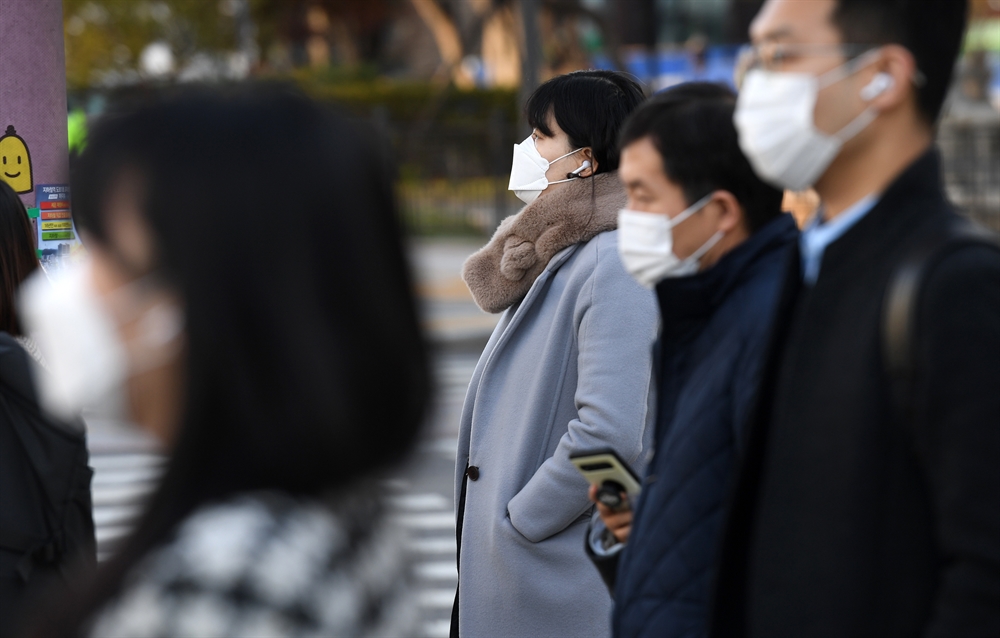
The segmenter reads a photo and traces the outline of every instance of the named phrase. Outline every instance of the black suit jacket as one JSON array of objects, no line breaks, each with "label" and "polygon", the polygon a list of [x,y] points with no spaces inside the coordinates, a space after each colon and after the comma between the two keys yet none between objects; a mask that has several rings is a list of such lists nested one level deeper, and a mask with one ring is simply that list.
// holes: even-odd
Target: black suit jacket
[{"label": "black suit jacket", "polygon": [[894,412],[880,347],[881,304],[893,270],[920,237],[957,221],[942,191],[938,154],[932,150],[913,164],[888,188],[874,208],[825,251],[818,281],[811,287],[802,284],[798,257],[790,263],[764,383],[724,535],[711,619],[713,635],[790,636],[1000,635],[1000,254],[986,247],[963,248],[940,261],[930,273],[918,305],[916,417],[905,421]]}]

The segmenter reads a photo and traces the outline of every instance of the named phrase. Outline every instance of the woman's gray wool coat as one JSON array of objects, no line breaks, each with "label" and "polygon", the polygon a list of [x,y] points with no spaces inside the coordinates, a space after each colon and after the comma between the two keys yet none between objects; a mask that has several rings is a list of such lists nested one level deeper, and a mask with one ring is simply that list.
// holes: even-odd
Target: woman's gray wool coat
[{"label": "woman's gray wool coat", "polygon": [[[520,264],[527,264],[527,294],[506,308],[479,361],[471,381],[461,418],[454,494],[458,505],[467,466],[476,466],[466,488],[459,563],[459,625],[462,638],[529,636],[607,636],[610,632],[611,599],[599,575],[584,553],[584,537],[591,511],[586,482],[568,459],[574,452],[612,447],[642,475],[652,434],[651,352],[659,318],[653,293],[637,284],[622,266],[616,247],[615,214],[625,201],[615,174],[604,174],[594,184],[582,180],[541,198],[502,224],[492,242],[466,264],[464,275],[481,305],[482,284],[474,284],[476,267],[488,269],[484,259],[509,270],[511,251],[520,251]],[[532,258],[524,260],[525,245],[534,243],[542,261],[532,274]],[[531,230],[530,216],[561,222],[540,224],[543,234]]]}]

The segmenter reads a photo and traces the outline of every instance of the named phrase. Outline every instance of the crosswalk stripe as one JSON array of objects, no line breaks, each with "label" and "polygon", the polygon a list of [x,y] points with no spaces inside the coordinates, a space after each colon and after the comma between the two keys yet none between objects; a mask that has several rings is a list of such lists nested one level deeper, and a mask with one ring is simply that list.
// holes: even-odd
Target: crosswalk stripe
[{"label": "crosswalk stripe", "polygon": [[96,454],[90,459],[90,463],[93,468],[100,471],[116,470],[126,468],[149,468],[162,465],[166,459],[161,455],[149,454],[125,453],[123,454]]},{"label": "crosswalk stripe", "polygon": [[454,512],[450,512],[407,514],[397,514],[393,516],[401,525],[407,528],[421,530],[448,529],[454,529],[456,525]]},{"label": "crosswalk stripe", "polygon": [[132,483],[150,481],[157,479],[161,474],[160,469],[153,467],[146,468],[133,468],[122,470],[115,470],[104,472],[96,469],[92,484],[94,487],[117,483]]},{"label": "crosswalk stripe", "polygon": [[421,449],[441,454],[450,457],[455,457],[458,445],[458,439],[455,437],[448,437],[446,438],[437,438],[426,441],[421,444]]},{"label": "crosswalk stripe", "polygon": [[155,483],[150,482],[146,483],[120,483],[110,484],[100,489],[93,492],[93,504],[95,508],[106,506],[113,506],[117,504],[139,500],[149,495],[155,487]]},{"label": "crosswalk stripe", "polygon": [[419,605],[429,608],[438,608],[451,609],[453,605],[456,593],[454,588],[438,589],[420,591],[417,597]]},{"label": "crosswalk stripe", "polygon": [[409,511],[434,510],[451,510],[451,501],[440,494],[432,493],[426,493],[424,494],[410,494],[394,496],[389,499],[391,505],[398,509]]},{"label": "crosswalk stripe", "polygon": [[423,631],[425,638],[448,638],[450,635],[450,628],[451,624],[450,619],[443,619],[430,622],[424,624]]},{"label": "crosswalk stripe", "polygon": [[125,537],[128,533],[132,531],[133,525],[119,525],[115,526],[109,525],[105,525],[97,529],[96,533],[98,544],[105,544],[113,542]]},{"label": "crosswalk stripe", "polygon": [[136,505],[110,505],[94,509],[94,518],[95,526],[100,527],[121,525],[128,522],[132,522],[140,512],[140,508]]},{"label": "crosswalk stripe", "polygon": [[414,565],[414,573],[419,578],[435,581],[436,580],[457,581],[458,577],[456,564],[454,560],[448,560],[444,561],[438,561],[420,562]]},{"label": "crosswalk stripe", "polygon": [[455,538],[450,536],[440,538],[436,537],[426,538],[415,538],[409,541],[408,546],[414,553],[423,554],[457,554],[457,546]]}]

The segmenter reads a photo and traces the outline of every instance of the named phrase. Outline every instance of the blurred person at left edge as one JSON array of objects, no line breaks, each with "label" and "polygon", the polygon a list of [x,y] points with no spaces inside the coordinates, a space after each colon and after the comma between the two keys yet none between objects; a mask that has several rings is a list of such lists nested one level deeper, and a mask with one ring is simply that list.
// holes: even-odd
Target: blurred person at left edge
[{"label": "blurred person at left edge", "polygon": [[386,522],[377,476],[396,465],[412,447],[423,417],[429,386],[427,355],[417,319],[386,163],[362,131],[285,86],[187,89],[106,118],[97,125],[73,175],[74,208],[92,259],[49,289],[25,289],[22,303],[39,336],[63,362],[52,365],[58,382],[60,365],[78,364],[74,342],[99,343],[108,356],[101,366],[90,366],[87,384],[50,393],[53,409],[65,409],[124,384],[131,419],[161,440],[170,453],[169,467],[136,530],[80,597],[54,604],[35,636],[109,636],[412,635],[416,609],[407,593],[406,562],[397,532]]},{"label": "blurred person at left edge", "polygon": [[44,356],[15,313],[15,298],[22,282],[39,269],[32,227],[21,199],[7,183],[0,179],[0,636],[15,635],[28,610],[58,594],[74,570],[81,577],[91,574],[96,565],[96,542],[92,510],[87,443],[82,421],[73,414],[66,421],[51,418],[40,410],[35,378],[47,374]]}]

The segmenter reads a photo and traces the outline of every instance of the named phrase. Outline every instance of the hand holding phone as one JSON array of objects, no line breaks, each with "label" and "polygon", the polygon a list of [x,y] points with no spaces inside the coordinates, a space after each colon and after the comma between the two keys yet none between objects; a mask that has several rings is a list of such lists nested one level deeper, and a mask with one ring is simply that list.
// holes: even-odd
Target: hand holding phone
[{"label": "hand holding phone", "polygon": [[596,508],[606,529],[605,534],[610,534],[614,540],[602,536],[602,542],[607,549],[616,543],[626,543],[630,534],[633,515],[631,504],[627,499],[627,495],[623,495],[623,502],[620,508],[614,509],[597,500],[598,485],[591,485],[588,494],[589,499],[596,504]]},{"label": "hand holding phone", "polygon": [[622,492],[631,500],[638,496],[641,488],[639,479],[613,449],[606,448],[576,453],[570,456],[570,460],[577,468],[587,481],[598,488],[596,496],[597,501],[612,509],[620,509],[625,502],[621,496]]},{"label": "hand holding phone", "polygon": [[605,525],[620,543],[628,539],[632,519],[631,502],[639,495],[641,488],[640,480],[615,451],[609,448],[604,448],[576,453],[570,456],[570,460],[591,485],[589,497],[598,504],[598,510]]}]

